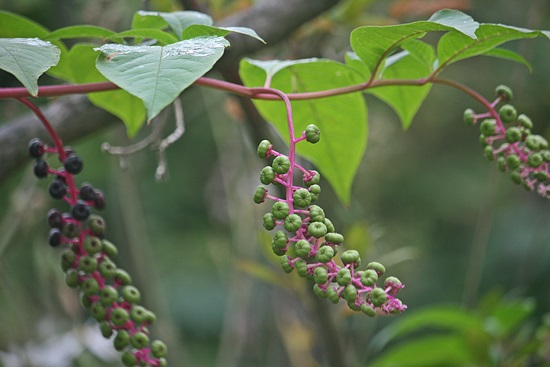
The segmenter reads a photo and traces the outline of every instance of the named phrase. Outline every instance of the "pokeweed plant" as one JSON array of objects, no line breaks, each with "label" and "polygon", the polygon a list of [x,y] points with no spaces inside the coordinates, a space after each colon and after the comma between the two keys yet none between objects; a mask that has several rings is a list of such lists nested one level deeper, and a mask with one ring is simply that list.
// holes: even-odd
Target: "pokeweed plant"
[{"label": "pokeweed plant", "polygon": [[[479,55],[503,58],[531,66],[521,55],[498,46],[513,40],[538,37],[550,38],[550,33],[496,24],[481,24],[462,12],[446,9],[437,12],[427,20],[398,25],[358,27],[351,34],[351,51],[346,54],[344,63],[324,59],[284,60],[243,60],[240,65],[241,85],[204,77],[229,46],[226,35],[234,31],[263,41],[252,29],[238,27],[216,27],[208,15],[184,10],[170,13],[139,11],[133,18],[131,29],[119,33],[97,26],[71,26],[51,32],[38,24],[12,13],[1,11],[0,68],[14,75],[24,87],[0,88],[0,98],[18,99],[33,111],[49,132],[53,146],[33,139],[28,151],[36,160],[34,170],[38,177],[54,176],[49,188],[52,198],[65,200],[71,208],[68,213],[53,211],[48,218],[51,228],[49,244],[66,246],[61,261],[68,285],[81,289],[83,304],[99,323],[106,338],[116,331],[115,347],[120,350],[127,349],[122,358],[124,365],[164,366],[166,347],[161,341],[149,342],[149,325],[155,318],[139,305],[139,291],[130,285],[130,275],[114,266],[115,247],[103,238],[104,221],[90,210],[104,207],[103,194],[88,183],[77,188],[73,176],[81,171],[83,161],[63,144],[49,122],[29,98],[86,93],[92,103],[114,114],[124,122],[128,135],[132,137],[191,85],[210,87],[252,99],[259,111],[288,143],[288,154],[276,149],[267,139],[259,143],[257,155],[272,162],[260,172],[261,184],[282,187],[283,197],[272,194],[269,187],[260,186],[253,195],[255,202],[273,201],[272,209],[263,216],[264,227],[269,231],[279,227],[273,237],[272,250],[281,257],[281,266],[286,273],[295,270],[302,276],[314,280],[314,293],[335,303],[342,299],[353,309],[374,317],[377,313],[399,313],[407,308],[395,295],[404,285],[395,277],[387,277],[382,286],[375,285],[386,269],[378,262],[369,262],[364,270],[358,270],[361,260],[357,251],[340,249],[344,240],[315,201],[321,193],[320,174],[324,177],[344,204],[349,202],[352,183],[367,143],[367,106],[362,93],[373,94],[394,109],[405,129],[409,127],[416,113],[434,84],[449,86],[467,94],[483,106],[484,111],[466,110],[464,117],[468,124],[479,124],[486,157],[496,159],[501,170],[510,171],[514,181],[547,197],[549,188],[546,184],[550,154],[546,140],[531,133],[532,121],[509,104],[512,94],[509,88],[500,85],[493,103],[462,83],[439,76],[450,64]],[[37,80],[44,72],[69,84],[39,86]],[[63,167],[51,168],[41,156],[46,153],[57,155]],[[430,32],[442,33],[435,47],[421,39]],[[297,154],[315,164],[316,170],[307,170],[296,162]],[[83,38],[100,41],[96,43],[78,42],[69,48],[62,40]],[[294,184],[299,173],[303,184]]]}]

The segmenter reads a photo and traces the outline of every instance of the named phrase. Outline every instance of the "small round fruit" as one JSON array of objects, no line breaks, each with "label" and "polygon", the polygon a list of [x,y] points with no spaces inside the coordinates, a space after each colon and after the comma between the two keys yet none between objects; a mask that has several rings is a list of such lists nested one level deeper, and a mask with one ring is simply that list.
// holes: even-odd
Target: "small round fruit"
[{"label": "small round fruit", "polygon": [[273,160],[272,165],[273,171],[279,174],[283,174],[287,173],[290,168],[290,161],[288,157],[284,156],[278,156]]},{"label": "small round fruit", "polygon": [[254,193],[253,198],[254,202],[257,204],[263,203],[265,201],[265,197],[267,193],[267,189],[266,188],[262,186],[258,186]]},{"label": "small round fruit", "polygon": [[361,305],[361,311],[365,314],[370,317],[375,317],[376,315],[376,310],[375,310],[367,304],[365,303]]},{"label": "small round fruit", "polygon": [[475,121],[475,117],[474,116],[475,114],[473,110],[469,108],[464,111],[463,118],[464,122],[468,125],[473,126]]},{"label": "small round fruit", "polygon": [[308,231],[312,236],[316,238],[320,238],[326,235],[327,233],[327,228],[325,224],[321,222],[311,222],[309,226],[308,227]]},{"label": "small round fruit", "polygon": [[310,143],[314,144],[320,141],[320,130],[316,125],[312,124],[311,124],[306,127],[305,133],[306,139],[309,143]]},{"label": "small round fruit", "polygon": [[271,244],[277,248],[282,249],[286,246],[288,242],[288,238],[285,232],[281,231],[277,231],[274,236]]},{"label": "small round fruit", "polygon": [[112,336],[113,332],[113,331],[108,321],[101,321],[99,324],[101,333],[105,338],[109,338]]},{"label": "small round fruit", "polygon": [[348,251],[344,251],[341,255],[341,259],[344,264],[359,263],[360,263],[360,256],[358,251],[354,250],[346,250]]},{"label": "small round fruit", "polygon": [[28,145],[28,149],[29,155],[33,158],[40,158],[45,152],[45,148],[44,144],[40,139],[36,138],[35,138],[30,141]]},{"label": "small round fruit", "polygon": [[96,321],[100,322],[104,320],[107,314],[107,311],[105,307],[100,303],[102,302],[96,302],[91,305],[90,310],[90,314]]},{"label": "small round fruit", "polygon": [[480,129],[481,133],[485,136],[491,136],[495,134],[496,132],[496,120],[492,119],[484,119],[480,125]]},{"label": "small round fruit", "polygon": [[518,168],[521,164],[521,161],[518,155],[514,154],[512,154],[506,157],[506,164],[510,170],[514,170]]},{"label": "small round fruit", "polygon": [[84,248],[89,255],[92,255],[98,253],[102,250],[102,242],[98,237],[92,236],[88,236],[84,239],[83,246]]},{"label": "small round fruit", "polygon": [[289,214],[284,220],[284,228],[289,232],[294,232],[298,230],[302,225],[302,219],[299,215],[295,214]]},{"label": "small round fruit", "polygon": [[301,239],[295,243],[295,251],[297,256],[301,258],[308,258],[310,253],[311,247],[310,243],[306,240],[305,239]]},{"label": "small round fruit", "polygon": [[130,344],[130,337],[129,333],[125,330],[118,330],[113,342],[114,346],[117,351],[121,351],[125,348]]},{"label": "small round fruit", "polygon": [[96,295],[99,291],[99,285],[97,281],[93,278],[88,278],[81,283],[81,289],[83,293],[87,296]]},{"label": "small round fruit", "polygon": [[66,184],[62,181],[57,179],[54,179],[50,184],[48,188],[49,193],[52,198],[57,199],[61,199],[65,196],[67,192],[67,188]]},{"label": "small round fruit", "polygon": [[372,269],[368,269],[361,274],[361,282],[364,286],[371,287],[375,285],[378,280],[378,275],[376,271]]},{"label": "small round fruit", "polygon": [[261,158],[267,158],[267,154],[268,152],[272,146],[269,140],[262,140],[259,144],[257,150],[257,155]]},{"label": "small round fruit", "polygon": [[122,354],[121,359],[121,360],[124,366],[131,367],[136,366],[137,364],[137,359],[135,355],[131,352],[130,351],[126,351]]},{"label": "small round fruit", "polygon": [[501,106],[499,110],[499,115],[502,121],[503,122],[507,123],[515,121],[517,118],[517,112],[514,106],[509,104],[504,104],[506,105]]},{"label": "small round fruit", "polygon": [[280,264],[282,268],[285,273],[291,273],[294,268],[290,263],[290,260],[288,256],[281,256],[280,260]]},{"label": "small round fruit", "polygon": [[129,274],[129,273],[122,269],[116,269],[114,278],[116,282],[123,285],[127,285],[131,283],[131,278]]},{"label": "small round fruit", "polygon": [[62,233],[60,229],[58,228],[53,228],[49,230],[49,235],[48,239],[50,246],[55,247],[59,246],[62,242]]},{"label": "small round fruit", "polygon": [[372,303],[375,307],[378,307],[384,304],[387,300],[387,295],[382,288],[374,288],[370,293],[370,299]]},{"label": "small round fruit", "polygon": [[507,130],[507,131],[505,135],[505,138],[507,142],[511,144],[520,141],[522,137],[522,133],[520,129],[516,127],[512,127]]},{"label": "small round fruit", "polygon": [[84,273],[89,274],[93,272],[97,269],[97,261],[94,257],[90,256],[82,256],[79,260],[78,266],[80,270],[82,270]]},{"label": "small round fruit", "polygon": [[327,233],[325,236],[326,241],[332,243],[336,243],[338,244],[343,242],[344,240],[344,236],[338,233],[330,232],[332,233]]},{"label": "small round fruit", "polygon": [[296,190],[293,195],[293,201],[296,207],[304,208],[310,205],[311,201],[311,195],[310,193],[307,189],[301,188],[297,190]]},{"label": "small round fruit", "polygon": [[106,306],[109,306],[116,302],[118,298],[118,293],[117,289],[112,286],[108,285],[107,285],[100,291],[99,295],[101,303]]},{"label": "small round fruit", "polygon": [[71,209],[71,215],[73,218],[81,221],[87,219],[91,213],[90,209],[86,202],[81,200],[78,200],[73,206]]},{"label": "small round fruit", "polygon": [[117,268],[115,264],[111,261],[105,258],[101,261],[101,262],[98,269],[101,275],[106,278],[109,279],[113,279],[116,273]]},{"label": "small round fruit", "polygon": [[48,173],[48,165],[44,160],[40,159],[36,159],[35,163],[34,164],[33,171],[36,177],[39,178],[43,178],[47,177]]},{"label": "small round fruit", "polygon": [[263,225],[265,229],[269,231],[274,229],[276,225],[276,219],[272,213],[265,213],[263,217]]},{"label": "small round fruit", "polygon": [[128,302],[132,304],[138,303],[140,301],[141,297],[140,291],[135,287],[131,285],[127,285],[122,288],[122,297]]},{"label": "small round fruit", "polygon": [[528,158],[527,162],[529,165],[529,166],[534,168],[538,167],[543,163],[543,159],[541,154],[537,153],[532,153]]},{"label": "small round fruit", "polygon": [[499,97],[504,101],[509,101],[513,98],[513,94],[512,89],[505,85],[498,85],[495,89],[495,93],[497,97]]},{"label": "small round fruit", "polygon": [[324,284],[327,282],[328,278],[327,270],[322,266],[319,266],[315,268],[313,276],[314,281],[318,284]]},{"label": "small round fruit", "polygon": [[96,236],[99,237],[103,237],[105,234],[106,228],[106,224],[104,218],[96,214],[93,214],[89,216],[88,221],[88,227],[91,233]]},{"label": "small round fruit", "polygon": [[349,284],[351,280],[351,274],[349,269],[347,268],[343,268],[338,271],[338,272],[335,279],[337,283],[341,286],[345,286]]},{"label": "small round fruit", "polygon": [[533,123],[531,119],[526,115],[524,114],[520,114],[517,119],[520,125],[523,127],[527,129],[532,129],[533,127]]},{"label": "small round fruit", "polygon": [[375,271],[378,275],[379,276],[383,275],[385,272],[385,267],[381,264],[377,262],[369,262],[371,263],[367,264],[367,269],[371,269]]},{"label": "small round fruit", "polygon": [[310,170],[308,173],[303,175],[303,180],[306,187],[311,187],[312,185],[319,184],[321,176],[320,176],[319,172],[318,172],[314,170]]},{"label": "small round fruit", "polygon": [[145,347],[149,344],[149,337],[143,332],[137,332],[132,336],[131,341],[132,346],[138,349],[141,349]]},{"label": "small round fruit", "polygon": [[115,258],[118,254],[118,250],[116,246],[114,244],[107,240],[103,239],[102,242],[102,251],[106,254],[111,258]]},{"label": "small round fruit", "polygon": [[80,157],[79,157],[75,154],[69,154],[63,163],[65,169],[68,173],[73,174],[77,174],[81,172],[83,168],[83,163]]},{"label": "small round fruit", "polygon": [[110,319],[114,326],[123,326],[127,322],[129,318],[129,314],[128,313],[125,309],[118,307],[112,309],[110,315]]},{"label": "small round fruit", "polygon": [[289,206],[286,202],[282,201],[277,201],[279,202],[274,203],[272,207],[272,213],[276,219],[281,220],[285,219],[289,214],[290,210]]},{"label": "small round fruit", "polygon": [[71,288],[75,288],[79,286],[80,284],[80,276],[78,272],[74,269],[68,269],[65,275],[64,280],[65,278],[65,283]]},{"label": "small round fruit", "polygon": [[260,182],[265,185],[271,184],[275,178],[275,173],[272,167],[270,166],[265,166],[260,173]]},{"label": "small round fruit", "polygon": [[317,256],[317,260],[318,258],[319,262],[326,263],[330,261],[334,256],[334,250],[332,247],[328,246],[322,246],[318,251]]},{"label": "small round fruit", "polygon": [[96,198],[95,191],[94,187],[91,184],[87,183],[83,183],[80,188],[79,191],[79,198],[85,201],[92,201]]},{"label": "small round fruit", "polygon": [[158,358],[165,357],[167,353],[168,349],[165,343],[159,340],[154,340],[151,344],[151,351],[154,357]]},{"label": "small round fruit", "polygon": [[48,211],[47,218],[48,224],[51,228],[55,228],[62,229],[64,222],[63,216],[62,214],[59,210],[55,209],[51,209]]}]

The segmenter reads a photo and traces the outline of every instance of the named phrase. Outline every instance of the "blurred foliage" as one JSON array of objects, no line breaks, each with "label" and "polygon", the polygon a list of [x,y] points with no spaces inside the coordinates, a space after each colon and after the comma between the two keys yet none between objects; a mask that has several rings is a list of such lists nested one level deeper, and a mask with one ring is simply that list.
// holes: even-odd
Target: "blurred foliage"
[{"label": "blurred foliage", "polygon": [[[460,93],[436,85],[406,134],[392,111],[369,95],[369,148],[359,168],[350,207],[342,207],[325,182],[321,201],[352,247],[361,251],[363,259],[382,260],[407,286],[401,295],[411,310],[398,317],[372,319],[348,313],[344,307],[328,305],[325,314],[319,313],[316,300],[310,297],[310,285],[283,273],[271,254],[261,223],[262,211],[251,201],[261,163],[254,154],[256,142],[251,141],[232,97],[216,91],[193,88],[183,94],[186,132],[182,139],[167,151],[170,179],[160,184],[154,181],[156,158],[151,152],[141,152],[127,159],[122,170],[117,159],[100,152],[101,143],[128,144],[122,124],[73,144],[86,163],[80,178],[106,191],[108,235],[121,249],[118,261],[135,276],[149,308],[156,310],[160,321],[154,331],[170,344],[173,366],[329,366],[328,349],[320,337],[327,333],[326,318],[333,320],[352,365],[409,366],[390,357],[414,349],[428,355],[438,350],[450,356],[461,350],[454,365],[497,366],[543,366],[535,351],[549,342],[542,317],[550,308],[550,295],[546,281],[550,275],[550,235],[548,203],[535,194],[522,191],[483,158],[477,132],[462,124],[462,112],[466,107],[480,108]],[[48,229],[44,219],[49,208],[58,205],[48,198],[46,184],[31,177],[31,163],[0,186],[0,360],[8,367],[8,354],[35,366],[118,366],[117,360],[83,330],[94,329],[78,304],[76,295],[65,286],[58,267],[59,253],[46,244]],[[477,20],[550,30],[550,8],[546,1],[451,1],[411,0],[381,1],[348,0],[322,17],[304,26],[287,40],[254,56],[279,59],[318,56],[341,60],[349,46],[349,32],[358,25],[397,23],[425,18],[439,7],[452,6],[468,12]],[[447,69],[445,76],[462,82],[490,98],[496,85],[506,83],[514,90],[516,107],[535,121],[535,132],[550,138],[548,119],[550,112],[550,47],[542,39],[511,44],[534,66],[532,75],[522,65],[481,57]],[[83,23],[125,28],[141,2],[114,1],[2,0],[0,8],[23,14],[51,29]],[[251,5],[252,1],[196,1],[217,19]],[[182,5],[176,1],[150,1],[151,8],[169,12]],[[22,111],[10,101],[2,101],[2,122]],[[421,366],[450,366],[435,357]],[[2,73],[0,85],[11,85],[12,81]],[[63,342],[68,335],[78,343]],[[31,364],[37,350],[41,359]]]}]

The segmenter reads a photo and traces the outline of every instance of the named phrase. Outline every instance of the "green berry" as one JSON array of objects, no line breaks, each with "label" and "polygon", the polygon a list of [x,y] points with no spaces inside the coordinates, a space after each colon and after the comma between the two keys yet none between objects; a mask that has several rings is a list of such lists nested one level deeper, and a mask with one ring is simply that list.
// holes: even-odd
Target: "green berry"
[{"label": "green berry", "polygon": [[129,274],[124,270],[122,269],[116,269],[114,278],[116,282],[120,283],[118,284],[126,285],[131,283],[131,278]]},{"label": "green berry", "polygon": [[105,320],[106,314],[107,316],[107,312],[105,308],[101,303],[102,302],[96,302],[91,305],[90,309],[90,313],[93,318],[97,321],[99,322]]},{"label": "green berry", "polygon": [[97,261],[94,257],[90,256],[83,256],[79,259],[79,263],[78,265],[79,269],[88,274],[92,273],[93,272],[97,269]]},{"label": "green berry", "polygon": [[291,273],[294,268],[290,263],[290,260],[288,256],[282,256],[280,259],[280,263],[282,268],[285,273]]},{"label": "green berry", "polygon": [[78,287],[80,283],[80,276],[78,272],[74,269],[71,268],[66,271],[65,278],[65,282],[69,287],[74,288]]},{"label": "green berry", "polygon": [[316,283],[315,285],[314,283],[313,289],[314,293],[320,298],[327,298],[328,296],[326,292],[318,286],[320,285]]},{"label": "green berry", "polygon": [[527,162],[529,165],[530,166],[534,168],[538,167],[543,163],[543,159],[541,154],[537,153],[532,153],[528,158]]},{"label": "green berry", "polygon": [[384,287],[389,287],[393,285],[400,287],[402,284],[402,283],[397,277],[389,276],[391,277],[387,277],[384,282]]},{"label": "green berry", "polygon": [[548,174],[544,171],[535,171],[534,173],[533,171],[534,178],[538,180],[536,181],[542,182],[546,181],[548,178]]},{"label": "green berry", "polygon": [[253,198],[254,202],[257,204],[263,203],[265,201],[265,197],[267,193],[268,190],[264,187],[262,186],[258,186],[254,193]]},{"label": "green berry", "polygon": [[81,283],[81,289],[83,293],[87,296],[96,295],[99,291],[99,285],[96,279],[92,278],[88,278]]},{"label": "green berry", "polygon": [[361,305],[361,311],[365,314],[370,317],[375,317],[376,315],[376,311],[371,307],[367,304],[365,303]]},{"label": "green berry", "polygon": [[484,148],[484,156],[490,161],[494,160],[494,154],[492,146],[489,145]]},{"label": "green berry", "polygon": [[506,157],[506,164],[510,170],[514,170],[518,168],[521,164],[521,161],[519,157],[515,154],[512,154]]},{"label": "green berry", "polygon": [[307,264],[304,260],[300,259],[294,263],[294,265],[298,274],[302,277],[306,277],[308,273],[307,268]]},{"label": "green berry", "polygon": [[545,162],[550,162],[550,150],[544,150],[540,152],[540,153],[543,158]]},{"label": "green berry", "polygon": [[121,360],[124,366],[131,367],[136,366],[137,364],[137,359],[130,351],[126,351],[122,354],[121,359]]},{"label": "green berry", "polygon": [[68,238],[74,238],[79,236],[80,234],[80,225],[76,223],[70,222],[66,222],[63,226],[62,231],[63,235]]},{"label": "green berry", "polygon": [[313,185],[309,186],[309,190],[312,195],[319,195],[321,192],[321,187],[317,184],[311,184]]},{"label": "green berry", "polygon": [[501,106],[499,110],[499,115],[502,121],[503,122],[507,123],[515,121],[517,117],[517,112],[514,106],[509,104],[504,104],[506,105]]},{"label": "green berry", "polygon": [[284,220],[284,228],[289,232],[294,232],[298,230],[302,225],[302,219],[299,215],[295,214],[289,214]]},{"label": "green berry", "polygon": [[521,184],[523,180],[522,179],[521,174],[518,172],[512,172],[510,176],[513,182],[519,185],[520,184]]},{"label": "green berry", "polygon": [[336,304],[339,302],[340,298],[337,292],[333,287],[329,287],[326,291],[327,297],[332,303]]},{"label": "green berry", "polygon": [[522,133],[520,129],[516,127],[512,127],[508,129],[505,135],[505,138],[508,143],[514,143],[520,141],[522,137]]},{"label": "green berry", "polygon": [[132,346],[138,349],[141,349],[145,347],[149,344],[149,337],[143,332],[136,332],[131,338],[131,342]]},{"label": "green berry", "polygon": [[81,292],[79,295],[79,301],[83,308],[88,309],[91,307],[92,303],[89,296],[87,295],[82,291]]},{"label": "green berry", "polygon": [[504,157],[500,157],[497,159],[497,163],[499,170],[503,172],[506,171],[507,167],[506,166],[506,161]]},{"label": "green berry", "polygon": [[116,302],[118,298],[118,293],[117,289],[112,286],[108,285],[101,290],[99,295],[101,303],[106,306],[109,306]]},{"label": "green berry", "polygon": [[92,236],[88,236],[84,239],[83,246],[84,248],[89,255],[93,255],[101,251],[102,249],[102,242],[98,237]]},{"label": "green berry", "polygon": [[371,269],[375,271],[378,275],[379,276],[383,275],[385,272],[385,267],[381,264],[377,262],[371,262],[367,265],[367,269]]},{"label": "green berry", "polygon": [[301,239],[295,243],[295,252],[298,257],[304,258],[308,258],[310,253],[311,247],[310,243],[306,240],[305,239]]},{"label": "green berry", "polygon": [[275,172],[279,174],[283,174],[287,173],[290,168],[290,161],[288,157],[284,156],[280,155],[282,156],[278,156],[273,160],[272,165],[272,167]]},{"label": "green berry", "polygon": [[375,307],[378,307],[384,304],[387,300],[387,295],[383,289],[379,288],[374,288],[370,293],[370,299],[372,303]]},{"label": "green berry", "polygon": [[151,312],[142,306],[136,305],[134,306],[133,306],[130,312],[130,319],[135,322],[139,324],[147,321],[148,319],[148,313],[150,313]]},{"label": "green berry", "polygon": [[281,256],[286,254],[287,253],[287,249],[283,248],[280,248],[276,247],[272,242],[271,248],[274,254],[278,256]]},{"label": "green berry", "polygon": [[304,174],[303,176],[303,180],[306,187],[310,187],[313,185],[319,184],[321,176],[318,172],[314,170],[310,170],[308,174]]},{"label": "green berry", "polygon": [[[360,309],[361,309],[359,305],[355,304],[355,302],[349,302],[348,300],[347,304],[350,309],[354,311],[360,311]],[[345,294],[342,294],[343,297],[345,297]]]},{"label": "green berry", "polygon": [[95,214],[92,214],[88,219],[88,227],[92,234],[99,237],[103,237],[105,233],[106,228],[106,224],[104,219],[100,216]]},{"label": "green berry", "polygon": [[344,289],[342,297],[348,301],[348,303],[350,302],[354,302],[357,298],[358,296],[357,289],[354,285],[350,284],[348,284]]},{"label": "green berry", "polygon": [[277,231],[274,236],[271,244],[277,248],[282,249],[286,247],[288,242],[288,238],[285,232],[281,231]]},{"label": "green berry", "polygon": [[110,318],[111,322],[116,326],[123,326],[127,322],[129,318],[129,314],[128,313],[125,309],[118,307],[117,308],[113,308],[111,311]]},{"label": "green berry", "polygon": [[282,201],[278,201],[273,204],[272,209],[272,213],[276,219],[281,220],[285,219],[289,214],[290,210],[289,206],[286,202]]},{"label": "green berry", "polygon": [[378,275],[376,271],[372,269],[368,269],[361,274],[361,282],[364,286],[371,287],[375,285],[378,280]]},{"label": "green berry", "polygon": [[[335,228],[332,222],[327,218],[325,218],[324,222],[327,227],[327,232],[329,233],[333,233],[335,232]],[[342,240],[343,242],[343,237]]]},{"label": "green berry", "polygon": [[275,177],[275,172],[274,172],[272,167],[270,166],[265,166],[260,173],[260,180],[262,184],[267,185],[272,183]]},{"label": "green berry", "polygon": [[496,132],[496,120],[492,119],[484,119],[480,125],[480,130],[481,132],[485,137],[494,135]]},{"label": "green berry", "polygon": [[319,266],[315,268],[313,276],[314,281],[318,284],[324,284],[327,282],[328,278],[327,270],[322,266]]},{"label": "green berry", "polygon": [[517,119],[520,125],[525,128],[528,129],[532,129],[533,127],[533,123],[531,119],[527,116],[524,114],[520,114]]},{"label": "green berry", "polygon": [[167,367],[168,365],[166,358],[163,357],[158,359],[158,367]]},{"label": "green berry", "polygon": [[108,321],[101,321],[99,324],[101,333],[105,338],[109,338],[112,336],[113,332],[113,331]]},{"label": "green berry", "polygon": [[271,147],[272,147],[271,143],[267,140],[262,140],[259,144],[257,150],[257,154],[259,157],[264,159],[268,157],[267,154]]},{"label": "green berry", "polygon": [[138,303],[140,301],[141,297],[140,291],[135,287],[131,285],[127,285],[122,288],[121,294],[125,301],[132,304]]},{"label": "green berry", "polygon": [[263,217],[263,225],[266,230],[272,230],[275,228],[276,224],[276,219],[272,213],[265,213]]},{"label": "green berry", "polygon": [[327,233],[327,228],[325,224],[321,222],[313,222],[308,226],[308,230],[309,234],[316,238],[320,238],[326,235]]},{"label": "green berry", "polygon": [[469,108],[464,111],[463,118],[464,122],[468,125],[473,126],[475,121],[475,117],[474,116],[475,114],[473,110]]},{"label": "green berry", "polygon": [[504,101],[510,101],[513,97],[513,93],[511,89],[508,86],[504,85],[498,85],[495,90],[495,92],[496,96],[501,98]]},{"label": "green berry", "polygon": [[112,243],[111,242],[104,239],[102,241],[102,251],[106,254],[111,258],[115,258],[118,254],[118,250],[116,246]]},{"label": "green berry", "polygon": [[536,151],[543,149],[545,149],[546,146],[547,148],[547,140],[538,135],[530,135],[526,137],[525,142],[526,146],[530,149]]},{"label": "green berry", "polygon": [[323,246],[321,247],[320,247],[317,254],[317,258],[319,262],[326,263],[330,261],[334,256],[334,250],[332,247],[328,246]]},{"label": "green berry", "polygon": [[302,188],[297,190],[296,190],[293,195],[293,201],[296,207],[304,208],[310,205],[311,201],[311,195],[309,191],[306,189]]},{"label": "green berry", "polygon": [[341,286],[345,286],[349,284],[351,280],[351,274],[349,269],[347,268],[343,268],[338,271],[338,272],[335,279],[337,283]]},{"label": "green berry", "polygon": [[350,264],[355,263],[358,267],[360,264],[360,256],[358,251],[354,250],[346,250],[348,251],[344,251],[341,255],[341,259],[344,264]]},{"label": "green berry", "polygon": [[114,346],[117,351],[121,351],[125,348],[130,344],[130,337],[129,333],[125,330],[118,330],[113,342]]},{"label": "green berry", "polygon": [[154,340],[151,344],[151,351],[154,357],[158,358],[165,357],[167,353],[168,349],[165,343],[160,340]]},{"label": "green berry", "polygon": [[110,260],[108,258],[104,258],[99,265],[98,269],[101,275],[107,279],[111,279],[114,278],[117,269],[115,264]]},{"label": "green berry", "polygon": [[305,133],[306,139],[309,143],[310,143],[314,144],[320,141],[320,130],[316,125],[312,124],[311,124],[306,127]]},{"label": "green berry", "polygon": [[324,210],[320,207],[316,205],[311,205],[309,208],[309,212],[310,220],[313,222],[323,222],[324,224],[325,219],[325,215]]},{"label": "green berry", "polygon": [[327,233],[325,236],[326,241],[330,243],[333,243],[338,244],[343,242],[344,241],[344,237],[341,234],[332,232],[331,233]]}]

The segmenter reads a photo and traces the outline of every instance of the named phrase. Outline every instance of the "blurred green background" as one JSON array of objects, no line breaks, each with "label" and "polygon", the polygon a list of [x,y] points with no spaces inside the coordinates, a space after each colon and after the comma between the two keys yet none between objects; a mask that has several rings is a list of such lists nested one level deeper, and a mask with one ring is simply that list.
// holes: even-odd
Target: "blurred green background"
[{"label": "blurred green background", "polygon": [[[266,208],[254,205],[251,198],[262,167],[241,111],[232,96],[205,88],[192,88],[182,94],[186,128],[184,136],[167,151],[169,180],[157,184],[154,177],[158,157],[146,149],[122,161],[100,151],[101,144],[129,145],[122,123],[71,144],[84,159],[85,169],[78,178],[104,190],[107,200],[108,238],[120,248],[118,263],[131,273],[144,295],[144,305],[156,312],[159,320],[152,332],[169,343],[171,366],[544,366],[544,314],[550,310],[550,212],[547,201],[514,185],[511,180],[483,157],[476,130],[462,124],[462,113],[467,107],[481,108],[458,91],[435,85],[409,130],[404,132],[392,110],[369,95],[369,145],[354,184],[351,206],[343,207],[325,182],[320,203],[345,237],[347,247],[361,250],[363,261],[379,260],[407,285],[400,297],[410,308],[404,315],[372,319],[346,311],[346,306],[316,300],[307,281],[282,273],[260,220]],[[48,228],[44,219],[49,207],[62,207],[47,196],[47,183],[34,179],[30,163],[0,185],[0,366],[119,366],[118,357],[79,305],[75,292],[65,286],[59,264],[59,252],[46,245]],[[426,18],[442,7],[463,9],[480,22],[501,23],[535,29],[550,29],[550,3],[538,0],[448,1],[412,0],[376,1],[348,0],[314,21],[304,25],[284,42],[251,57],[278,59],[318,56],[342,60],[352,29],[361,25],[402,23]],[[497,84],[507,84],[515,91],[514,106],[534,119],[536,132],[550,139],[548,119],[550,112],[550,43],[543,38],[507,44],[533,64],[532,74],[524,66],[483,56],[454,65],[444,73],[447,78],[456,79],[491,99]],[[128,29],[132,14],[143,5],[138,1],[3,0],[0,8],[22,14],[52,29],[74,24],[92,23],[120,30]],[[217,20],[255,4],[248,0],[198,0]],[[0,124],[24,112],[14,101],[1,102]],[[151,1],[151,9],[167,11],[182,8],[176,1]],[[2,73],[1,86],[13,85],[13,80]],[[137,139],[146,136],[151,128],[145,128]],[[165,133],[173,127],[169,115]]]}]

